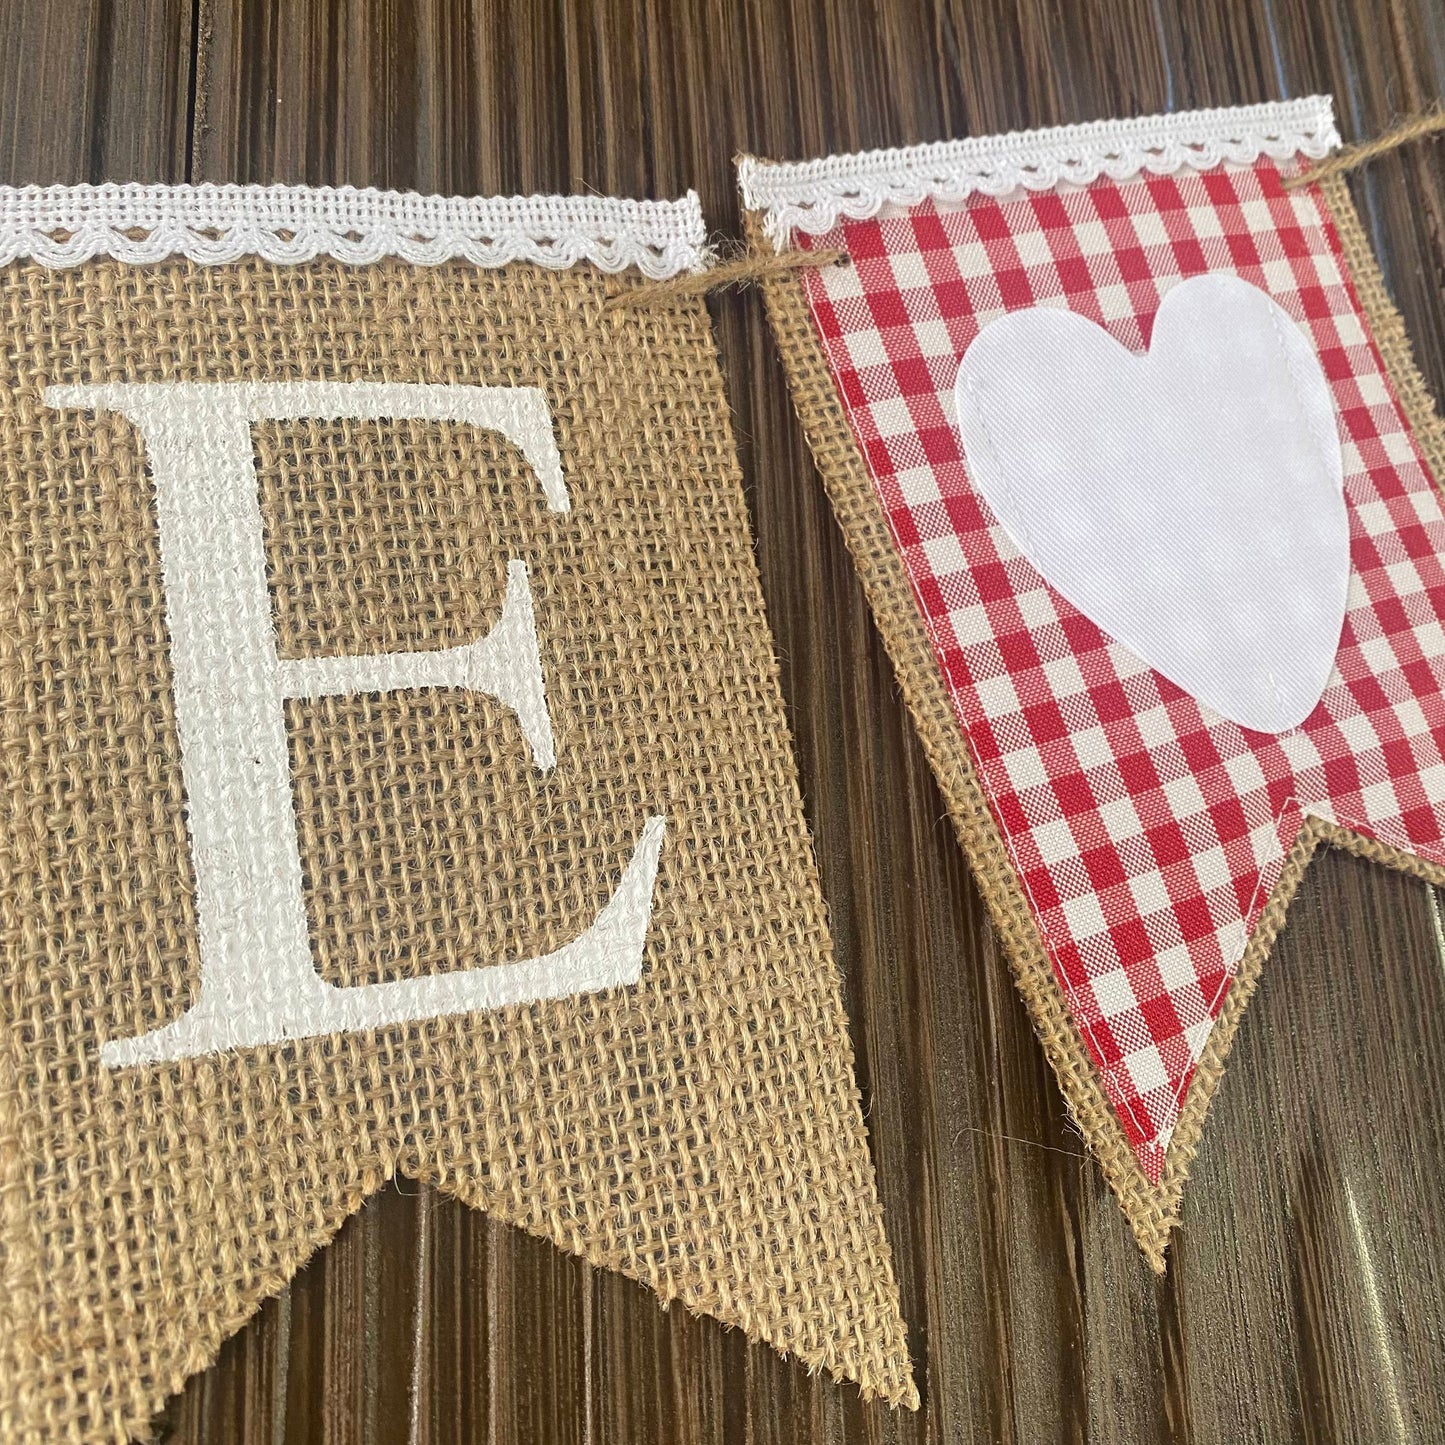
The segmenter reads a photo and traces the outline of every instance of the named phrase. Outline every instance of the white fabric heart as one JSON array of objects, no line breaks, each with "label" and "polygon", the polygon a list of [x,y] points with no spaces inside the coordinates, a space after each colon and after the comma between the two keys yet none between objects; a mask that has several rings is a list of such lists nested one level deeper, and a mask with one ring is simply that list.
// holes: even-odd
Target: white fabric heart
[{"label": "white fabric heart", "polygon": [[1302,724],[1318,702],[1333,669],[1345,612],[1350,566],[1341,449],[1329,385],[1306,335],[1265,292],[1235,276],[1209,275],[1183,281],[1167,293],[1156,315],[1149,353],[1134,355],[1086,318],[1053,306],[1015,311],[986,326],[966,350],[955,384],[957,420],[972,478],[1023,555],[1072,605],[1197,700],[1244,727],[1277,734]]}]

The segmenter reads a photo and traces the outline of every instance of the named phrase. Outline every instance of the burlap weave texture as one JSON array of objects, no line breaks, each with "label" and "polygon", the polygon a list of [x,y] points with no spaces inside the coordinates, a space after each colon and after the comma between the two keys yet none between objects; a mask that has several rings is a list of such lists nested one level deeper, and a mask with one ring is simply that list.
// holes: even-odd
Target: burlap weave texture
[{"label": "burlap weave texture", "polygon": [[[830,944],[798,791],[714,348],[700,301],[657,311],[603,309],[615,281],[589,268],[233,263],[10,267],[0,278],[5,620],[0,632],[5,820],[0,876],[4,966],[0,981],[0,1436],[114,1439],[130,1433],[397,1168],[892,1400],[914,1397]],[[627,989],[128,1069],[102,1069],[97,1047],[176,1019],[195,996],[200,960],[152,488],[140,433],[121,415],[45,408],[48,384],[177,381],[388,381],[541,387],[551,408],[572,510],[551,512],[522,454],[497,434],[435,421],[258,421],[252,430],[278,644],[282,658],[442,648],[476,638],[498,617],[510,557],[528,564],[558,765],[535,769],[513,714],[485,695],[446,689],[287,701],[294,806],[315,968],[331,983],[364,984],[546,953],[576,935],[611,895],[648,814],[668,818],[640,984]]]}]

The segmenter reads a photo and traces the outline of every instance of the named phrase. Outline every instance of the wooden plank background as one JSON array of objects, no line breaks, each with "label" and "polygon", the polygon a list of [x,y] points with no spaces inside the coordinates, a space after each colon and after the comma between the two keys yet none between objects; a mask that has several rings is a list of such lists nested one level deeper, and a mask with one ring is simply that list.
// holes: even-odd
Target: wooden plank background
[{"label": "wooden plank background", "polygon": [[[161,1416],[156,1432],[174,1441],[640,1442],[1429,1440],[1445,1434],[1445,1074],[1445,949],[1439,905],[1426,886],[1338,854],[1315,864],[1244,1024],[1200,1154],[1167,1280],[1153,1279],[1065,1116],[923,760],[789,405],[756,296],[727,294],[713,303],[756,525],[758,552],[847,994],[874,1153],[924,1407],[918,1415],[888,1413],[707,1321],[659,1310],[649,1293],[401,1180],[375,1199]],[[1346,137],[1367,136],[1445,92],[1445,0],[536,0],[4,0],[0,7],[0,181],[201,180],[357,183],[445,192],[589,191],[666,197],[695,186],[717,231],[738,234],[730,157],[744,149],[778,158],[1142,112],[1333,91]],[[1436,394],[1445,382],[1442,152],[1426,145],[1374,165],[1355,195]]]}]

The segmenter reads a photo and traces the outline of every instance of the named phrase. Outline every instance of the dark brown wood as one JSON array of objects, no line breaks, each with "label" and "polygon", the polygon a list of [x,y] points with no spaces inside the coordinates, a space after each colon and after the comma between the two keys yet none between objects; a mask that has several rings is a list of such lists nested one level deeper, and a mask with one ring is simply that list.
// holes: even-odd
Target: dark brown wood
[{"label": "dark brown wood", "polygon": [[187,177],[195,33],[192,4],[170,0],[135,0],[125,5],[106,0],[6,0],[0,7],[0,170],[7,183],[77,183],[110,180],[181,181]]},{"label": "dark brown wood", "polygon": [[[726,1331],[403,1180],[386,1188],[166,1411],[157,1428],[174,1441],[642,1442],[1427,1440],[1445,1433],[1445,1074],[1445,957],[1438,902],[1424,885],[1337,854],[1316,862],[1244,1024],[1201,1151],[1167,1281],[1150,1277],[1062,1108],[973,888],[802,442],[755,296],[711,302],[727,369],[769,605],[849,1004],[873,1147],[925,1406],[919,1415],[890,1414]],[[201,4],[10,1],[0,9],[0,180],[200,179],[372,184],[458,192],[577,190],[666,195],[696,186],[718,231],[738,232],[730,157],[745,149],[782,158],[1158,109],[1332,90],[1347,135],[1369,135],[1445,90],[1445,0],[751,0],[510,0],[222,0]],[[1445,156],[1437,144],[1378,162],[1355,193],[1431,385],[1444,387]]]}]

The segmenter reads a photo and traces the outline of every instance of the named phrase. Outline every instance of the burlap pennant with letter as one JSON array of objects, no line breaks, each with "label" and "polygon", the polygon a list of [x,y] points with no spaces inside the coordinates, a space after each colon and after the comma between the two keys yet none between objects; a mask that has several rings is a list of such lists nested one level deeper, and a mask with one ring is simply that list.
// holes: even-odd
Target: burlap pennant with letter
[{"label": "burlap pennant with letter", "polygon": [[5,624],[0,630],[4,787],[0,1070],[0,1433],[7,1439],[123,1439],[394,1171],[402,1170],[895,1402],[916,1400],[853,1074],[848,1033],[797,786],[713,341],[700,301],[660,310],[604,308],[618,288],[705,264],[697,202],[448,201],[345,191],[104,188],[0,194]]},{"label": "burlap pennant with letter", "polygon": [[842,254],[828,263],[769,277],[765,291],[799,412],[939,782],[1065,1096],[1151,1262],[1159,1269],[1227,1049],[1309,858],[1324,839],[1438,882],[1445,881],[1445,526],[1437,484],[1445,469],[1443,434],[1341,180],[1306,173],[1338,144],[1329,100],[1122,120],[789,164],[743,161],[741,184],[754,246]]}]

